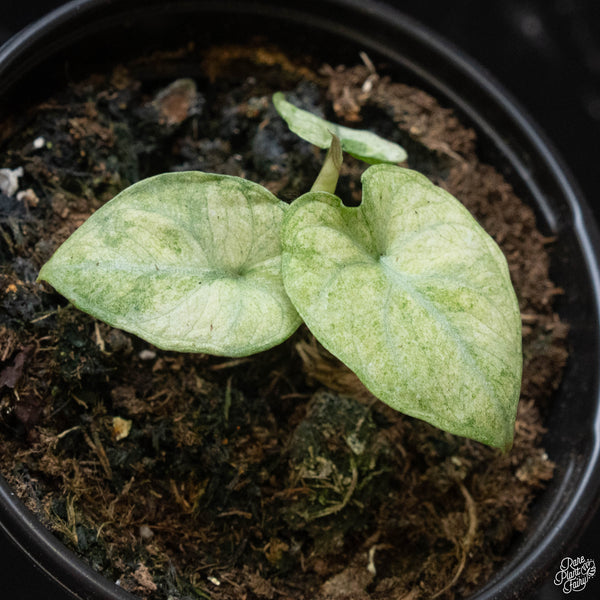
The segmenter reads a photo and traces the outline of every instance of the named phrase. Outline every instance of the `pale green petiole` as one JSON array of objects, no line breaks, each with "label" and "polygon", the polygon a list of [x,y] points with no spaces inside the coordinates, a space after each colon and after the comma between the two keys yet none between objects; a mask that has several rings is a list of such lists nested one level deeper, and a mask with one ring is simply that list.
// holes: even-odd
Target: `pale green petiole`
[{"label": "pale green petiole", "polygon": [[334,194],[336,189],[340,171],[342,165],[343,159],[342,149],[339,138],[335,135],[331,133],[332,137],[331,144],[328,151],[323,165],[311,189],[312,192],[322,191]]}]

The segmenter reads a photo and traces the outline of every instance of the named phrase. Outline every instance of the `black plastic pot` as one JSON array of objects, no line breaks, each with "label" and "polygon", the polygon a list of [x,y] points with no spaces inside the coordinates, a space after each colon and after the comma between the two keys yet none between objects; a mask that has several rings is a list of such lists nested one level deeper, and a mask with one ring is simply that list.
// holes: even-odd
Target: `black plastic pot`
[{"label": "black plastic pot", "polygon": [[[0,116],[49,93],[67,80],[114,61],[195,40],[199,46],[220,40],[241,41],[257,34],[330,63],[356,62],[359,50],[364,50],[376,61],[387,61],[397,80],[415,84],[436,96],[444,104],[453,106],[462,120],[477,129],[481,157],[496,166],[537,213],[540,228],[554,237],[552,278],[566,292],[557,305],[561,316],[570,326],[570,359],[562,385],[554,399],[547,426],[546,448],[557,467],[555,478],[536,500],[527,532],[516,542],[508,560],[487,585],[472,596],[472,600],[522,598],[556,566],[594,510],[600,484],[600,394],[598,376],[600,329],[599,321],[600,277],[598,258],[600,239],[587,204],[546,141],[519,108],[478,66],[431,32],[386,5],[362,0],[255,0],[77,0],[57,10],[13,38],[0,51]],[[0,481],[0,527],[7,541],[27,557],[38,579],[50,586],[40,592],[46,598],[124,599],[133,597],[86,566],[41,526],[16,498],[4,482]],[[186,75],[194,75],[194,64],[185,65]]]}]

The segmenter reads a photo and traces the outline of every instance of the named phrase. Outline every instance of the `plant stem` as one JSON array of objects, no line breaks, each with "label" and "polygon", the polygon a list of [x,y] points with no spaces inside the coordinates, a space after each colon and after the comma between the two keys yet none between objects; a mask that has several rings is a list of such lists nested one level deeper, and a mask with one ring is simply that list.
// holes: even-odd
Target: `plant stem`
[{"label": "plant stem", "polygon": [[341,144],[339,139],[336,135],[332,134],[332,141],[328,151],[323,165],[310,191],[322,191],[334,194],[336,188],[340,170],[343,160]]}]

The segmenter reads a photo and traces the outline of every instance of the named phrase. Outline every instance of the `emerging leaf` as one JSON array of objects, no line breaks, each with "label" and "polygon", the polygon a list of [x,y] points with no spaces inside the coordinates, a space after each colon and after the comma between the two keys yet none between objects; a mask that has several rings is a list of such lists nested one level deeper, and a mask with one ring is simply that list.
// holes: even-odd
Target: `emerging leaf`
[{"label": "emerging leaf", "polygon": [[333,135],[337,136],[341,142],[342,149],[349,154],[368,163],[398,163],[404,161],[407,156],[405,150],[397,144],[388,141],[369,131],[348,128],[323,119],[312,113],[297,107],[286,100],[282,92],[278,92],[273,95],[273,101],[275,108],[288,125],[290,130],[305,140],[323,149],[329,148]]},{"label": "emerging leaf", "polygon": [[286,291],[313,334],[326,348],[351,368],[374,395],[398,410],[431,423],[443,429],[497,447],[508,448],[512,442],[522,369],[520,312],[505,259],[497,245],[457,200],[416,172],[388,165],[371,166],[363,175],[363,203],[357,208],[345,207],[337,197],[324,192],[309,192],[293,203],[284,220],[282,272]]},{"label": "emerging leaf", "polygon": [[331,143],[321,169],[310,191],[322,191],[334,194],[336,189],[341,167],[343,162],[343,154],[339,138],[333,134]]},{"label": "emerging leaf", "polygon": [[126,189],[91,216],[58,250],[40,272],[39,278],[47,281],[79,308],[114,326],[131,332],[164,349],[199,352],[230,356],[244,356],[272,347],[289,337],[301,322],[284,290],[280,273],[281,255],[280,230],[286,206],[260,185],[235,177],[194,172],[162,174],[145,180]]}]

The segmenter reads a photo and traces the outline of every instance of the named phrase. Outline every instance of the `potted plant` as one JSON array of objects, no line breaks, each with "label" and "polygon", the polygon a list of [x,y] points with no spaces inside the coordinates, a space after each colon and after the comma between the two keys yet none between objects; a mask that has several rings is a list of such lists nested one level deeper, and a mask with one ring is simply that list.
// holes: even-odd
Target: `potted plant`
[{"label": "potted plant", "polygon": [[[136,75],[145,74],[136,115],[139,132],[153,124],[156,145],[175,146],[180,165],[187,161],[194,166],[210,154],[223,164],[223,171],[239,173],[241,159],[250,157],[242,139],[252,128],[255,152],[251,157],[262,177],[278,193],[298,195],[293,175],[304,170],[314,173],[319,160],[307,144],[299,152],[294,174],[287,172],[273,149],[283,142],[284,152],[297,143],[282,125],[274,131],[275,114],[264,100],[267,90],[290,89],[310,104],[311,94],[323,83],[314,81],[313,87],[305,86],[312,73],[309,63],[265,47],[241,44],[241,30],[267,35],[283,47],[287,41],[276,33],[286,23],[284,38],[302,40],[307,54],[319,57],[319,63],[344,64],[351,40],[357,40],[354,56],[365,51],[361,68],[324,72],[334,113],[349,122],[362,117],[362,97],[384,95],[380,105],[365,103],[386,134],[405,142],[409,153],[419,158],[421,171],[460,190],[460,167],[473,152],[472,134],[446,113],[444,115],[458,134],[455,147],[441,136],[428,138],[430,128],[420,131],[417,122],[393,130],[379,110],[394,109],[396,125],[402,118],[403,105],[393,106],[390,93],[399,95],[396,81],[409,82],[452,106],[459,118],[475,129],[479,158],[491,163],[536,211],[540,227],[553,241],[553,281],[565,291],[557,301],[560,316],[570,326],[569,351],[571,356],[560,390],[551,398],[543,444],[550,460],[540,451],[509,472],[515,484],[530,477],[536,485],[548,476],[551,462],[557,463],[554,476],[532,506],[531,519],[505,562],[487,584],[473,592],[473,598],[520,594],[525,586],[540,578],[567,541],[566,531],[583,516],[596,491],[590,479],[595,470],[595,454],[580,451],[594,428],[584,431],[580,422],[593,423],[596,409],[596,384],[583,372],[584,358],[596,347],[595,333],[577,325],[597,311],[592,273],[596,271],[595,257],[590,247],[589,221],[584,227],[580,211],[586,211],[567,183],[557,162],[531,127],[492,83],[473,71],[469,64],[393,11],[373,4],[360,8],[348,4],[341,13],[342,27],[328,19],[330,5],[78,2],[55,13],[4,50],[1,65],[5,106],[14,107],[33,90],[15,67],[30,63],[38,91],[56,73],[48,67],[70,57],[70,76],[77,80],[84,66],[73,60],[82,47],[103,49],[102,63],[137,65]],[[60,331],[61,348],[54,349],[53,364],[63,370],[62,381],[69,385],[68,395],[57,388],[48,392],[69,403],[66,413],[78,415],[50,441],[63,454],[80,443],[89,453],[114,507],[141,481],[150,461],[160,465],[167,486],[156,495],[134,505],[146,509],[168,499],[199,527],[204,519],[223,523],[221,546],[211,537],[203,559],[220,557],[228,544],[235,557],[235,541],[243,556],[261,554],[265,570],[278,569],[290,575],[303,565],[311,577],[322,576],[312,589],[331,596],[337,588],[357,598],[370,592],[383,597],[403,584],[397,573],[385,566],[384,556],[393,554],[380,526],[369,529],[373,508],[383,516],[386,510],[381,502],[372,505],[371,514],[366,515],[363,494],[372,483],[398,485],[397,472],[390,474],[389,462],[399,469],[403,445],[419,445],[433,435],[418,425],[388,424],[392,418],[386,410],[322,394],[301,406],[298,396],[306,393],[294,378],[307,368],[314,379],[340,386],[340,368],[309,339],[296,339],[288,347],[285,367],[281,355],[267,355],[270,369],[259,371],[254,362],[204,361],[201,366],[216,374],[213,379],[200,370],[200,364],[162,352],[84,319],[64,306],[30,316],[29,322]],[[421,451],[429,487],[437,487],[453,509],[425,526],[445,530],[439,556],[450,556],[444,585],[428,589],[432,593],[451,595],[468,562],[482,515],[473,499],[471,484],[483,480],[485,471],[468,471],[473,454],[483,454],[485,464],[495,455],[443,435],[430,439],[428,449]],[[123,163],[88,162],[94,181],[91,194],[78,183],[82,175],[61,182],[61,194],[51,193],[50,210],[70,227],[123,186],[139,166],[129,162],[130,153],[108,152],[105,159]],[[30,518],[5,490],[6,526],[18,534],[25,524],[53,552],[31,551],[46,569],[54,569],[76,593],[121,597],[126,593],[83,567],[42,530],[30,526]],[[117,127],[103,129],[93,124],[95,110],[90,98],[99,97],[114,117],[140,91],[139,79],[122,70],[113,71],[109,88],[101,91],[88,78],[78,92],[85,111],[67,116],[71,138],[88,139],[91,128],[97,146],[115,144],[110,135],[128,135]],[[4,388],[10,392],[12,412],[6,422],[37,448],[44,443],[39,419],[45,408],[34,401],[17,403],[11,389],[19,390],[31,356],[26,346],[15,346],[5,353]],[[253,594],[264,597],[278,593],[263,571],[248,571],[245,578],[227,582],[228,570],[212,569],[209,560],[197,571],[196,594]],[[282,404],[291,436],[287,438],[283,472],[270,437],[261,437],[273,422],[273,400],[248,409],[244,403],[253,386],[267,397],[275,389]],[[222,119],[218,127],[230,126],[229,147],[210,146],[209,137],[193,136],[203,116],[210,115],[209,101],[233,86],[243,98],[219,108]],[[54,514],[77,549],[92,546],[103,537],[86,529],[90,524],[76,517],[78,509],[68,500],[56,503],[48,514]],[[260,508],[285,505],[287,531],[267,529],[267,539],[255,529],[236,539],[235,532]],[[144,549],[148,562],[164,560],[170,551],[156,550],[152,540],[160,528],[139,518],[129,521],[136,527],[134,543]],[[130,579],[119,582],[142,595],[152,593],[155,583],[142,562],[121,567]],[[168,446],[201,463],[204,471],[164,471],[169,462],[160,453]],[[33,159],[26,170],[35,172],[35,151],[65,153],[68,147],[40,131],[31,138]],[[349,544],[361,544],[353,557],[366,563],[335,571],[322,557],[348,551]],[[250,63],[258,71],[276,56],[280,79],[275,86],[247,72]],[[20,280],[5,280],[5,295],[25,292],[19,282],[27,281],[27,263],[12,261]],[[177,398],[154,396],[147,385],[183,385]],[[563,352],[561,331],[557,321],[553,329],[544,321],[545,335],[535,339],[558,341],[553,351]],[[204,97],[188,78],[213,79],[217,95]],[[357,188],[353,177],[359,167],[351,162],[341,179],[350,197]],[[316,532],[333,514],[341,517],[342,526],[321,538]],[[110,380],[125,359],[135,365],[119,386]],[[142,154],[149,175],[165,169],[146,148]],[[387,508],[391,530],[408,533],[406,522]],[[178,54],[157,55],[148,62],[138,57],[158,48],[178,48]],[[503,178],[495,178],[499,202],[513,195]],[[389,84],[373,65],[387,62],[395,81]],[[236,445],[249,457],[242,465],[226,447]],[[134,469],[128,480],[120,480],[119,459]],[[228,16],[223,29],[200,28],[200,21],[222,22]],[[342,428],[342,436],[326,433],[328,418]],[[418,96],[428,112],[439,110],[429,96]],[[234,497],[250,498],[248,512],[231,502]],[[31,211],[41,191],[21,197]],[[364,439],[350,437],[358,423],[366,424]],[[90,378],[105,389],[86,390],[80,382]],[[289,478],[282,489],[269,479],[276,473]],[[182,390],[191,396],[191,416],[183,408]],[[525,326],[535,329],[539,317],[525,313]],[[427,504],[423,497],[410,507],[423,523],[419,509]],[[368,466],[358,460],[367,445],[372,453]],[[112,47],[98,46],[110,27]],[[308,480],[327,483],[326,489],[309,489]],[[185,121],[192,129],[177,138],[177,128]],[[571,400],[586,391],[589,402],[575,404]],[[93,143],[75,147],[93,157]],[[527,230],[541,247],[546,240],[532,229]],[[226,490],[225,496],[214,506],[205,502]],[[131,393],[138,374],[149,378]],[[387,439],[373,433],[384,422]],[[6,176],[18,177],[17,164],[12,164]],[[11,304],[11,318],[26,320]],[[542,295],[546,302],[556,289],[548,287]],[[150,443],[138,456],[134,444]],[[156,418],[162,409],[168,432]],[[251,384],[242,386],[241,375],[246,371]],[[273,503],[266,502],[265,490],[272,489]],[[212,478],[198,479],[197,472],[212,473]],[[429,574],[443,563],[433,559]],[[333,461],[331,452],[341,455],[341,464]],[[258,480],[243,475],[254,469]],[[204,411],[212,405],[218,418]],[[57,48],[48,53],[50,37]],[[525,157],[537,157],[525,168]],[[351,443],[340,450],[340,438]],[[325,453],[310,454],[321,445]]]}]

